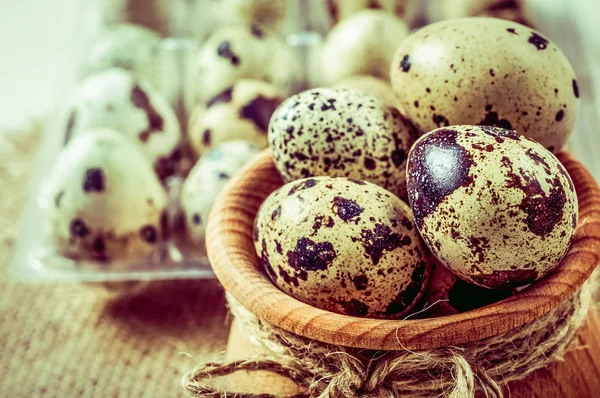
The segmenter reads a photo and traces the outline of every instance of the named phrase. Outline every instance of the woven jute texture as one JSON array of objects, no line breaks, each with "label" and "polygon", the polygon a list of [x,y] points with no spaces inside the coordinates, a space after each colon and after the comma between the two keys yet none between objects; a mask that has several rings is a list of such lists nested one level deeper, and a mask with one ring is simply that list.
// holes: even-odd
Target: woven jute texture
[{"label": "woven jute texture", "polygon": [[224,295],[221,287],[215,281],[180,281],[154,282],[138,296],[109,300],[95,290],[79,284],[58,284],[32,285],[13,282],[8,279],[8,266],[13,254],[21,214],[39,138],[39,125],[33,125],[29,132],[0,132],[0,397],[178,397],[181,376],[198,361],[206,360],[225,348],[229,326],[227,322]]}]

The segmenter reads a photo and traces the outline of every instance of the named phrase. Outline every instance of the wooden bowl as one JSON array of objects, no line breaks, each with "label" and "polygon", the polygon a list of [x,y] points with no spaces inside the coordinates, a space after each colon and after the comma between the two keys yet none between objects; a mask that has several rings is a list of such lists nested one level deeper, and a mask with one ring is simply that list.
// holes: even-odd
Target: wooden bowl
[{"label": "wooden bowl", "polygon": [[560,153],[558,157],[572,177],[579,198],[579,217],[577,231],[571,247],[562,262],[553,273],[517,294],[488,306],[467,312],[438,318],[414,320],[381,320],[353,317],[318,309],[289,296],[277,288],[259,266],[253,242],[253,225],[258,209],[266,197],[283,183],[272,161],[271,152],[267,149],[228,184],[216,202],[210,217],[207,233],[207,250],[214,272],[226,290],[247,309],[263,320],[290,332],[319,341],[344,346],[383,350],[410,349],[424,349],[466,343],[499,334],[527,323],[547,313],[561,301],[571,296],[589,277],[600,258],[600,190],[590,173],[568,153]]}]

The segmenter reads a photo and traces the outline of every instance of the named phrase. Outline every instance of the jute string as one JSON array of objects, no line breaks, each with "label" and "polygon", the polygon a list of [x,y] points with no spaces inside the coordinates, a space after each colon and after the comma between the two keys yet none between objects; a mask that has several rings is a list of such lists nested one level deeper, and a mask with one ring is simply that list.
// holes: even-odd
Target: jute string
[{"label": "jute string", "polygon": [[511,382],[524,379],[533,372],[563,358],[569,345],[584,322],[593,302],[593,296],[597,283],[596,272],[571,298],[562,302],[550,312],[529,324],[499,335],[459,346],[415,351],[406,350],[388,351],[364,350],[327,344],[302,337],[265,323],[244,308],[232,297],[228,297],[231,311],[253,344],[266,353],[250,360],[227,362],[212,362],[200,364],[183,377],[182,387],[189,396],[205,397],[276,398],[276,395],[226,392],[211,386],[208,382],[211,378],[228,375],[241,370],[251,371],[264,370],[276,373],[293,381],[306,392],[288,397],[293,398],[363,397],[374,398],[411,397],[434,397],[471,398],[479,391],[489,398],[503,398],[503,386]]}]

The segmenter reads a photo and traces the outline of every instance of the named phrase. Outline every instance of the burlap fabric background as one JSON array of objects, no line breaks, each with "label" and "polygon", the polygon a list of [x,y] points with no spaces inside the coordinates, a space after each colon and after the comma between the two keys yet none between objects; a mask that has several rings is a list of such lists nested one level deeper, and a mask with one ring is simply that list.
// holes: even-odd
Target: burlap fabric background
[{"label": "burlap fabric background", "polygon": [[138,297],[115,300],[108,300],[89,288],[75,284],[28,285],[8,281],[8,268],[16,241],[20,218],[39,139],[38,126],[32,126],[33,132],[20,132],[15,139],[7,139],[7,133],[0,132],[0,397],[180,397],[180,377],[196,363],[182,352],[190,353],[198,360],[206,360],[225,348],[229,328],[226,316],[224,293],[216,281],[175,281],[154,283]]}]

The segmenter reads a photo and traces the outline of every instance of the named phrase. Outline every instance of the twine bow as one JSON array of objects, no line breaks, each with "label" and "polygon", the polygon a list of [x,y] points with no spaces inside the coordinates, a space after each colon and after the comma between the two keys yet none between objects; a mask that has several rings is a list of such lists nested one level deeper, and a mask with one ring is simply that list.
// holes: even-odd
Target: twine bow
[{"label": "twine bow", "polygon": [[478,391],[490,398],[503,398],[503,391],[510,382],[522,380],[535,371],[554,361],[561,360],[586,317],[592,302],[596,278],[592,277],[569,299],[561,303],[550,312],[525,326],[496,336],[466,344],[461,347],[448,347],[426,350],[375,351],[330,345],[305,338],[278,328],[259,320],[229,295],[228,299],[232,313],[253,342],[269,355],[244,361],[203,363],[199,365],[185,375],[182,382],[183,390],[192,396],[207,397],[277,398],[277,395],[224,392],[206,383],[211,378],[228,375],[238,371],[270,371],[292,380],[304,392],[287,398],[314,397],[322,398],[355,397],[378,398],[407,397],[429,397],[472,398]]}]

